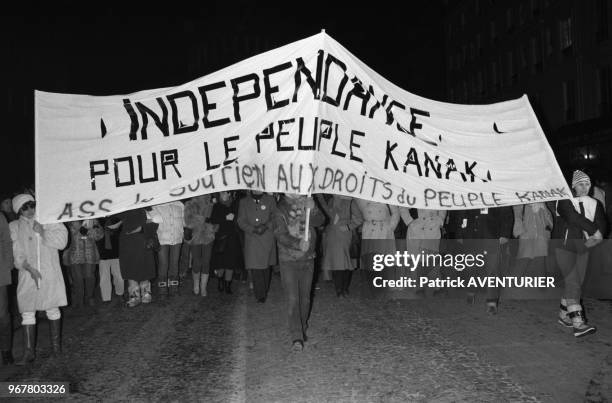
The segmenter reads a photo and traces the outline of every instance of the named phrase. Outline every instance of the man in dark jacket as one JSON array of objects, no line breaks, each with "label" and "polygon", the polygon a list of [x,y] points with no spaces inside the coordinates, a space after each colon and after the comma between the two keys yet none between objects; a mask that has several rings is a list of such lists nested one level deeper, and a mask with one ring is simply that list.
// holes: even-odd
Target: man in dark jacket
[{"label": "man in dark jacket", "polygon": [[[288,302],[289,328],[293,343],[293,351],[302,351],[306,337],[307,323],[310,306],[310,298],[314,267],[316,240],[315,228],[323,224],[324,216],[316,206],[312,198],[298,195],[286,194],[280,201],[274,217],[273,228],[277,242],[281,279]],[[308,236],[306,240],[306,213],[310,208],[310,216],[308,228]]]},{"label": "man in dark jacket", "polygon": [[9,309],[8,287],[11,283],[11,271],[13,268],[13,261],[12,242],[9,227],[4,215],[0,213],[0,345],[1,355],[3,366],[13,362],[11,351],[12,347],[11,339],[12,333],[11,319]]},{"label": "man in dark jacket", "polygon": [[[512,207],[496,207],[498,208],[466,210],[456,212],[450,217],[456,238],[463,240],[465,252],[472,255],[485,254],[486,276],[499,276],[499,264],[501,256],[501,247],[506,244],[511,236],[514,218]],[[499,288],[487,288],[487,311],[491,314],[497,314],[499,295]],[[468,303],[473,304],[475,300],[475,292],[471,291],[468,294]],[[467,276],[475,276],[474,269],[465,269],[473,272]]]},{"label": "man in dark jacket", "polygon": [[562,200],[557,203],[555,218],[555,226],[551,237],[555,240],[555,253],[557,261],[564,278],[564,292],[561,301],[558,323],[564,326],[573,328],[574,336],[581,337],[595,332],[596,328],[586,323],[580,301],[582,293],[582,286],[585,277],[589,256],[589,249],[601,241],[606,230],[606,218],[601,203],[588,195],[591,186],[590,179],[585,173],[577,170],[573,173],[572,184],[575,198],[568,200]]}]

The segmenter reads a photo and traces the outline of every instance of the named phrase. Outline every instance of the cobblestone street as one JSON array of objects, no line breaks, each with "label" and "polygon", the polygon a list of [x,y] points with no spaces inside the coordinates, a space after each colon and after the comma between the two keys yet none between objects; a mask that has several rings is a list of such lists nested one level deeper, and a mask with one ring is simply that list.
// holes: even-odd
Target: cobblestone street
[{"label": "cobblestone street", "polygon": [[[359,295],[359,278],[354,278],[351,297],[336,298],[331,283],[320,281],[316,289],[309,330],[309,339],[303,352],[291,353],[279,277],[273,276],[270,295],[266,304],[256,304],[246,284],[235,283],[234,295],[217,294],[214,281],[209,284],[209,297],[203,298],[190,295],[188,281],[181,296],[128,310],[118,303],[100,307],[89,315],[64,317],[64,356],[58,359],[48,359],[48,328],[45,320],[40,321],[38,358],[29,368],[3,367],[1,374],[4,381],[70,381],[72,401],[199,401],[214,402],[237,401],[260,402],[293,401],[393,401],[397,402],[506,401],[609,401],[612,397],[612,310],[609,303],[588,301],[589,320],[600,327],[595,335],[579,340],[556,324],[557,301],[502,301],[500,313],[492,317],[486,314],[483,302],[470,307],[460,298],[396,299],[367,299]],[[21,330],[16,332],[15,355],[21,352]]]}]

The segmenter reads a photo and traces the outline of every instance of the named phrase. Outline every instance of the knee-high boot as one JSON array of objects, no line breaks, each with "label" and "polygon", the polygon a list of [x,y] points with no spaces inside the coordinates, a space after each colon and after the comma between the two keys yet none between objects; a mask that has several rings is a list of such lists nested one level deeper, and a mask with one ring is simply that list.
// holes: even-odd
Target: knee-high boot
[{"label": "knee-high boot", "polygon": [[53,354],[57,356],[57,355],[61,354],[61,318],[56,320],[49,320],[50,329],[50,333],[51,343]]},{"label": "knee-high boot", "polygon": [[25,365],[35,360],[36,350],[35,344],[36,332],[36,324],[32,325],[23,325],[24,343],[24,353],[21,359],[15,363],[17,365]]}]

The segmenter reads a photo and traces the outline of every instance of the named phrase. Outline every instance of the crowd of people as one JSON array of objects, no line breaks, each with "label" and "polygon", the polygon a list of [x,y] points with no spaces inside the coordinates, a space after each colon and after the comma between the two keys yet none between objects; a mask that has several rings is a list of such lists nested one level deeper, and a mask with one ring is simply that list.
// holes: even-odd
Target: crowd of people
[{"label": "crowd of people", "polygon": [[[0,347],[4,364],[12,363],[12,328],[9,306],[10,290],[14,288],[24,336],[24,351],[17,364],[23,365],[33,361],[36,355],[36,311],[45,311],[50,324],[52,354],[61,354],[62,307],[77,311],[98,304],[96,288],[103,303],[120,300],[129,308],[173,297],[184,290],[188,273],[192,275],[192,293],[200,298],[208,295],[208,282],[212,275],[219,293],[232,294],[233,279],[248,281],[256,302],[265,304],[273,273],[279,273],[286,300],[291,349],[301,351],[306,341],[313,283],[316,272],[329,277],[339,298],[348,297],[353,271],[359,268],[366,291],[374,293],[372,260],[376,254],[395,252],[399,246],[413,254],[445,251],[466,252],[487,251],[486,272],[489,276],[499,275],[508,240],[519,239],[512,270],[519,275],[543,269],[551,252],[563,276],[564,287],[558,318],[559,324],[572,329],[574,336],[581,337],[595,332],[596,328],[586,322],[581,293],[590,252],[607,236],[606,198],[602,187],[594,187],[586,173],[575,171],[572,178],[573,199],[556,202],[460,211],[413,209],[338,195],[269,194],[258,191],[221,192],[124,212],[108,217],[75,221],[64,224],[41,224],[36,221],[36,203],[33,192],[24,192],[2,200],[0,219]],[[486,310],[497,314],[500,288],[486,289]],[[437,266],[427,271],[426,276],[441,277],[446,274]],[[467,289],[467,302],[474,305],[477,293],[475,289]],[[11,288],[13,268],[18,273],[15,286]],[[440,288],[433,293],[448,291]]]}]

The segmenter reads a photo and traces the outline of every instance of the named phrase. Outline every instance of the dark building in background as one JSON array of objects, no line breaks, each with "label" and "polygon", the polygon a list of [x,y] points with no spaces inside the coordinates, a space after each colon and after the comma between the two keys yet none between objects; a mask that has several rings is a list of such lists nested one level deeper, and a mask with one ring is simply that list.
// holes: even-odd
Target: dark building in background
[{"label": "dark building in background", "polygon": [[528,95],[560,164],[564,169],[585,168],[597,176],[609,176],[612,168],[612,40],[610,31],[612,4],[607,0],[578,1],[570,0],[521,0],[515,1],[466,0],[462,1],[447,1],[445,17],[447,96],[452,103],[492,103]]}]

